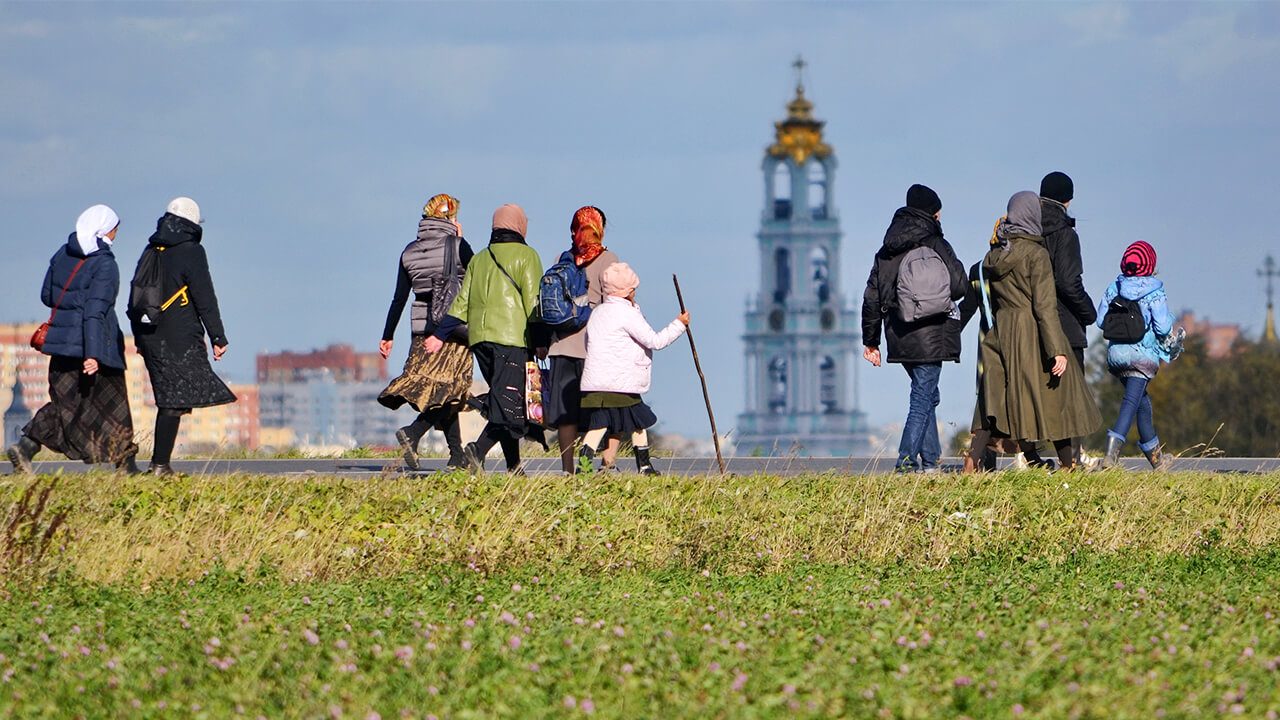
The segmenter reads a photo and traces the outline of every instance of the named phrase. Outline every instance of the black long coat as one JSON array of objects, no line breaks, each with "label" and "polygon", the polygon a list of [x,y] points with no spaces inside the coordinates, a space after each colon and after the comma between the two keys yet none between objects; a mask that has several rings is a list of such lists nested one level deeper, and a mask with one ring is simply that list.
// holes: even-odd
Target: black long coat
[{"label": "black long coat", "polygon": [[1086,328],[1094,323],[1097,318],[1095,305],[1085,288],[1082,279],[1083,270],[1080,243],[1075,227],[1075,219],[1068,215],[1064,205],[1042,197],[1041,201],[1043,238],[1052,266],[1060,324],[1072,348],[1083,348],[1087,346]]},{"label": "black long coat", "polygon": [[176,215],[167,213],[158,220],[156,231],[149,240],[149,245],[161,248],[162,297],[174,300],[160,315],[159,323],[155,325],[133,322],[132,327],[137,347],[147,367],[157,407],[175,409],[216,406],[236,401],[235,395],[212,370],[205,338],[206,331],[213,345],[225,347],[228,343],[222,323],[205,251],[201,245],[202,227]]}]

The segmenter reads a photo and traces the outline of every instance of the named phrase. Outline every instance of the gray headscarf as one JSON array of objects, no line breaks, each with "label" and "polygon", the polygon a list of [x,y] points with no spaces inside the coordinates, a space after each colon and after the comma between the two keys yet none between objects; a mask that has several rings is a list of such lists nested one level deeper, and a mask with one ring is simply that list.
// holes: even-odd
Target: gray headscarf
[{"label": "gray headscarf", "polygon": [[1007,247],[1007,241],[1012,235],[1019,234],[1037,236],[1042,235],[1041,216],[1041,207],[1039,197],[1036,193],[1029,191],[1020,191],[1012,196],[1007,207],[1007,214],[997,226],[995,234],[1002,247]]}]

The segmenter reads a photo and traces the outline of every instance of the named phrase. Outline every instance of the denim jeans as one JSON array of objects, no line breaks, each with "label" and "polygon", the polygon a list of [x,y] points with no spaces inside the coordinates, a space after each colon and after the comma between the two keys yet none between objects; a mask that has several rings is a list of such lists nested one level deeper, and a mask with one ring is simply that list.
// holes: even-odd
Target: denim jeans
[{"label": "denim jeans", "polygon": [[1144,452],[1159,446],[1159,440],[1154,429],[1151,402],[1146,390],[1149,380],[1143,377],[1121,377],[1125,390],[1116,423],[1112,429],[1108,431],[1108,435],[1119,439],[1123,442],[1136,418],[1139,437],[1139,446]]},{"label": "denim jeans", "polygon": [[898,452],[897,468],[905,470],[924,469],[937,467],[941,452],[936,417],[936,408],[940,400],[938,387],[942,365],[938,363],[903,364],[911,380],[909,407]]}]

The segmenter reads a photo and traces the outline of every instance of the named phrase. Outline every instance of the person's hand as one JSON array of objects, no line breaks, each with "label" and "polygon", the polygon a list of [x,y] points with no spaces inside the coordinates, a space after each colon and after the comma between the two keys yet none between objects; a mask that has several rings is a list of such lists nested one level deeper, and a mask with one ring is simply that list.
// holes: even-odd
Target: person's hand
[{"label": "person's hand", "polygon": [[549,348],[545,347],[538,347],[534,349],[535,357],[539,360],[545,360],[548,354]]},{"label": "person's hand", "polygon": [[393,347],[393,340],[381,340],[379,343],[379,351],[382,358],[387,360]]},{"label": "person's hand", "polygon": [[456,219],[452,221],[452,222],[456,229],[458,237],[463,237],[463,229],[461,223]]},{"label": "person's hand", "polygon": [[221,360],[226,351],[226,346],[213,345],[213,359],[216,361]]},{"label": "person's hand", "polygon": [[1054,362],[1051,371],[1052,375],[1060,377],[1065,373],[1068,365],[1067,357],[1064,355],[1058,355],[1054,357]]},{"label": "person's hand", "polygon": [[690,323],[690,315],[688,311],[684,311],[679,314],[677,319],[681,322],[687,327]]},{"label": "person's hand", "polygon": [[873,366],[877,367],[881,366],[881,354],[879,349],[875,347],[864,347],[864,351],[863,355],[866,360],[870,362]]},{"label": "person's hand", "polygon": [[444,341],[434,336],[427,337],[424,341],[424,346],[428,354],[429,353],[434,353],[440,350],[443,347]]},{"label": "person's hand", "polygon": [[93,375],[97,373],[99,369],[99,364],[97,360],[93,358],[86,358],[83,363],[83,372],[87,375]]}]

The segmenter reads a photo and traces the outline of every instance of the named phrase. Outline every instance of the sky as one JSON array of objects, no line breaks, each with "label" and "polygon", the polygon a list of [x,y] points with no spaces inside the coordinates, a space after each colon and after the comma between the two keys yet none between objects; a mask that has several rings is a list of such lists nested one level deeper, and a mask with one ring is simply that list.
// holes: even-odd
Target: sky
[{"label": "sky", "polygon": [[[252,382],[255,353],[348,344],[376,352],[402,246],[413,238],[424,201],[440,191],[459,197],[464,233],[477,248],[486,244],[492,211],[505,202],[519,203],[529,215],[529,241],[548,266],[568,244],[571,213],[585,203],[605,208],[609,221],[605,242],[642,277],[637,300],[658,327],[678,311],[670,276],[679,274],[719,430],[732,431],[743,405],[743,312],[759,278],[764,151],[795,90],[795,56],[806,59],[804,86],[838,159],[833,198],[843,232],[840,290],[856,308],[883,232],[912,182],[930,185],[943,198],[942,229],[966,265],[978,260],[1009,197],[1056,169],[1073,177],[1087,288],[1096,298],[1115,276],[1122,249],[1138,238],[1154,244],[1172,308],[1259,333],[1265,317],[1265,283],[1255,272],[1269,253],[1280,255],[1273,216],[1280,158],[1280,3],[680,2],[0,2],[0,323],[43,320],[37,291],[49,260],[86,206],[106,202],[123,218],[115,249],[125,280],[170,198],[191,195],[203,208],[206,247],[231,346],[217,369],[230,381]],[[655,355],[653,388],[647,397],[666,433],[710,434],[699,384],[686,342]],[[900,367],[859,367],[861,410],[886,434],[905,417],[909,382]],[[968,329],[962,364],[944,367],[939,420],[960,430],[972,415],[976,329]],[[394,376],[408,351],[407,316],[388,365]]]}]

